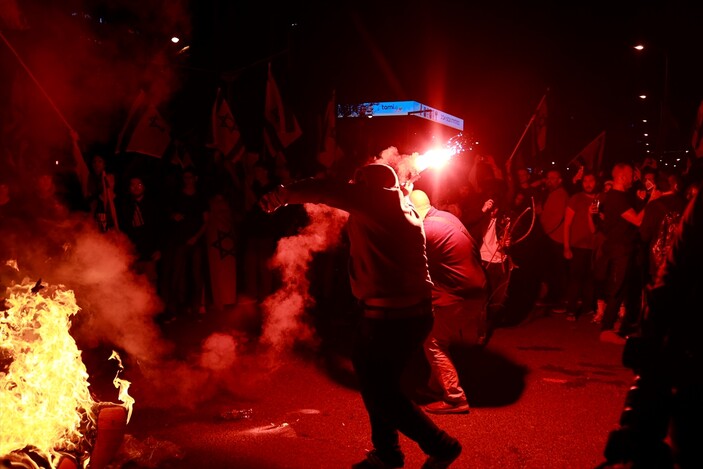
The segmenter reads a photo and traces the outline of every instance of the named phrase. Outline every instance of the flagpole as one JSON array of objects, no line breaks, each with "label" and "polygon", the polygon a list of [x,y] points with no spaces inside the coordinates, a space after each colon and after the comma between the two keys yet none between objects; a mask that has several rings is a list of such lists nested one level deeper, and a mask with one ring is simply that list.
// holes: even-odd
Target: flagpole
[{"label": "flagpole", "polygon": [[0,32],[0,37],[10,50],[35,84],[39,89],[72,135],[76,133],[74,130],[47,92],[32,72],[19,55],[18,53],[1,31]]},{"label": "flagpole", "polygon": [[529,129],[536,117],[538,111],[541,107],[546,98],[549,88],[542,97],[539,103],[531,117],[514,149],[511,154],[506,163],[506,169],[510,172],[512,160],[521,144]]}]

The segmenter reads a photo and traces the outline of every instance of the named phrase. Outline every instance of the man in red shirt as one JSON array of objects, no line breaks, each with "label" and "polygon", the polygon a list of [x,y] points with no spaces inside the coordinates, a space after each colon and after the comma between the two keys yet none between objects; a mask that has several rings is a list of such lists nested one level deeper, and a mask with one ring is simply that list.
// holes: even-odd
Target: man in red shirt
[{"label": "man in red shirt", "polygon": [[433,284],[432,297],[435,319],[432,331],[425,345],[425,352],[431,367],[432,375],[430,388],[441,386],[442,400],[426,405],[425,411],[436,414],[469,413],[469,405],[455,368],[450,359],[449,349],[450,343],[462,341],[475,346],[485,333],[485,314],[487,281],[482,266],[477,244],[459,219],[451,213],[439,210],[432,206],[426,193],[415,189],[410,195],[410,200],[423,220],[426,237],[426,249],[430,274]]},{"label": "man in red shirt", "polygon": [[[591,216],[590,208],[596,199],[596,179],[594,174],[586,172],[583,176],[581,182],[583,190],[571,196],[565,212],[564,225],[564,257],[569,263],[569,278],[566,293],[566,306],[569,320],[576,320],[581,313],[594,311],[595,305],[593,270],[594,233],[590,228],[594,225],[588,222]],[[581,305],[579,311],[578,304],[581,299]]]}]

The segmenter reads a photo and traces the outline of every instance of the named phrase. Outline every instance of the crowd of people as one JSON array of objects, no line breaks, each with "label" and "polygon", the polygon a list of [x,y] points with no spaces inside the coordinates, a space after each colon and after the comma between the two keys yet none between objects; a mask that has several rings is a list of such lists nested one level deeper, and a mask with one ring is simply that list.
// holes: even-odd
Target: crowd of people
[{"label": "crowd of people", "polygon": [[[570,320],[588,319],[601,324],[603,341],[622,343],[627,334],[637,329],[643,306],[643,290],[650,283],[663,259],[667,228],[674,225],[697,189],[697,158],[692,169],[683,172],[657,167],[657,161],[650,158],[638,164],[617,163],[610,172],[595,173],[581,166],[569,173],[553,165],[540,172],[524,167],[502,169],[491,156],[469,155],[472,165],[460,165],[452,185],[439,191],[422,184],[422,179],[416,184],[433,198],[432,208],[455,216],[477,248],[485,275],[488,318],[494,327],[513,322],[525,315],[514,311],[518,305],[529,310],[536,303],[550,313],[563,314]],[[60,220],[72,209],[89,213],[99,232],[122,231],[132,244],[135,257],[133,268],[154,283],[165,304],[163,319],[167,321],[203,313],[212,305],[223,306],[214,298],[222,288],[235,291],[225,302],[235,302],[238,292],[260,302],[275,289],[276,278],[267,265],[278,238],[291,234],[305,221],[304,212],[289,210],[271,216],[263,213],[256,202],[273,187],[292,181],[289,171],[277,164],[268,165],[253,153],[233,163],[214,152],[207,152],[196,165],[183,166],[163,162],[144,164],[148,157],[133,157],[128,165],[100,154],[90,156],[90,173],[82,198],[53,167],[34,172],[32,180],[20,183],[7,177],[0,181],[3,219],[28,215],[39,219]],[[235,261],[224,281],[213,279],[208,250],[213,247],[212,226],[217,224],[217,240],[230,243],[223,252]],[[213,201],[226,212],[226,224],[208,219]],[[329,297],[337,292],[322,292]]]},{"label": "crowd of people", "polygon": [[[430,421],[423,413],[468,413],[469,404],[451,360],[449,345],[460,340],[483,346],[493,329],[520,319],[515,305],[532,310],[533,306],[574,321],[586,319],[601,325],[601,341],[622,344],[627,336],[641,329],[647,305],[647,292],[664,262],[687,203],[697,195],[703,158],[693,159],[682,173],[658,167],[656,160],[615,164],[609,173],[596,174],[582,165],[570,174],[554,165],[541,172],[527,168],[501,169],[491,156],[471,155],[470,165],[461,165],[456,186],[435,190],[418,182],[415,187],[401,184],[393,167],[378,163],[360,167],[351,182],[324,176],[294,181],[286,169],[249,154],[237,161],[229,161],[213,151],[196,167],[161,162],[154,168],[135,156],[128,165],[113,165],[102,154],[91,155],[89,176],[84,192],[70,190],[78,181],[47,169],[34,172],[32,181],[18,188],[15,179],[0,179],[0,216],[3,221],[3,257],[13,256],[12,221],[32,218],[44,224],[45,229],[69,219],[71,211],[85,212],[97,233],[122,233],[129,241],[134,272],[146,276],[163,300],[163,323],[204,314],[214,305],[217,290],[228,289],[262,302],[276,287],[276,279],[268,264],[278,239],[296,232],[305,222],[305,211],[276,209],[289,204],[323,203],[351,213],[346,230],[350,292],[360,304],[362,319],[353,360],[371,422],[374,450],[357,467],[402,467],[403,455],[398,442],[399,431],[414,439],[429,456],[424,468],[447,467],[461,453],[461,445]],[[417,348],[423,348],[432,372],[428,387],[437,400],[420,409],[400,390],[400,374]],[[235,258],[234,271],[220,283],[213,278],[208,250],[214,247]],[[217,225],[216,241],[207,237]],[[225,236],[232,244],[223,248]]]},{"label": "crowd of people", "polygon": [[[136,154],[114,155],[104,152],[84,155],[90,172],[83,183],[73,167],[63,167],[60,161],[38,162],[30,168],[10,169],[0,176],[0,220],[2,258],[17,259],[27,275],[44,276],[49,270],[40,266],[52,254],[46,254],[44,247],[55,250],[61,248],[60,232],[80,229],[115,237],[123,245],[133,271],[149,280],[163,303],[163,312],[158,318],[160,323],[197,318],[208,311],[235,305],[238,292],[260,302],[275,289],[275,277],[266,264],[274,251],[276,239],[286,234],[297,223],[288,223],[285,215],[273,217],[263,214],[256,203],[261,195],[275,185],[287,180],[287,172],[266,166],[250,153],[237,162],[226,161],[216,152],[205,149],[196,164],[184,165]],[[212,258],[223,265],[213,266]],[[36,242],[34,252],[28,246]]]},{"label": "crowd of people", "polygon": [[700,158],[691,159],[685,171],[659,167],[656,160],[649,158],[637,163],[617,162],[609,172],[594,173],[591,169],[581,166],[568,170],[552,165],[538,175],[526,168],[518,168],[513,172],[499,170],[492,158],[486,157],[481,177],[473,188],[467,185],[435,205],[456,215],[478,243],[489,286],[488,311],[495,325],[511,321],[516,303],[534,305],[549,314],[564,314],[567,319],[574,321],[586,318],[601,325],[601,341],[624,344],[625,337],[638,330],[645,302],[645,292],[664,260],[677,223],[686,205],[696,195],[700,182]]}]

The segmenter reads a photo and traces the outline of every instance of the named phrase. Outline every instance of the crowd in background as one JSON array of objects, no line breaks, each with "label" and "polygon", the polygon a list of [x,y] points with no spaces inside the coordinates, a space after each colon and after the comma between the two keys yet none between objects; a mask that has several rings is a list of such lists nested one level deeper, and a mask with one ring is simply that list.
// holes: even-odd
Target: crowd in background
[{"label": "crowd in background", "polygon": [[[596,174],[584,167],[534,169],[521,167],[503,168],[489,155],[469,154],[453,168],[453,184],[430,188],[431,176],[416,184],[431,194],[436,206],[457,216],[481,247],[481,256],[490,286],[489,307],[494,326],[506,325],[525,315],[515,309],[530,309],[534,304],[573,320],[586,316],[603,326],[602,340],[617,341],[636,328],[642,308],[643,290],[651,280],[659,262],[654,253],[655,243],[661,243],[662,223],[682,210],[698,186],[700,159],[693,159],[684,172],[658,167],[655,159],[648,159],[631,166],[623,163]],[[215,151],[204,150],[192,165],[175,164],[139,155],[90,154],[88,188],[82,196],[73,173],[60,173],[50,166],[36,168],[31,181],[19,183],[5,175],[0,183],[0,208],[6,231],[9,220],[27,217],[58,221],[73,211],[89,213],[99,232],[121,231],[129,240],[134,254],[133,270],[148,277],[164,302],[163,321],[194,316],[235,303],[241,294],[260,302],[276,289],[276,276],[267,265],[279,238],[293,234],[306,223],[304,210],[291,206],[272,214],[264,214],[256,204],[262,194],[293,179],[284,165],[268,163],[250,152],[233,162]],[[325,254],[319,286],[313,281],[321,303],[343,294],[344,284],[322,281],[346,270],[345,257]],[[230,257],[229,274],[215,278],[213,262]],[[233,293],[221,301],[215,297],[229,289]],[[6,249],[14,242],[7,235],[4,244]],[[207,255],[214,248],[218,256]]]}]

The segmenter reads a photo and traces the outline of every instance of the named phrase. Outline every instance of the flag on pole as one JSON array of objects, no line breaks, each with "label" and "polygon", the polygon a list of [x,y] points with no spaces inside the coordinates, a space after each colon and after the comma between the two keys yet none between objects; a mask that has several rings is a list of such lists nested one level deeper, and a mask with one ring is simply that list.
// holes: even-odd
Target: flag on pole
[{"label": "flag on pole", "polygon": [[[171,143],[170,128],[153,104],[147,100],[146,94],[142,91],[133,104],[124,127],[120,133],[116,150],[117,154],[121,151],[140,153],[158,158],[162,157]],[[130,128],[132,128],[131,134],[127,137]]]},{"label": "flag on pole", "polygon": [[264,159],[267,161],[273,161],[276,167],[286,167],[286,159],[282,145],[275,135],[274,135],[269,127],[265,127],[263,132],[264,146]]},{"label": "flag on pole", "polygon": [[212,111],[212,146],[221,152],[225,158],[229,157],[233,162],[241,159],[246,151],[240,132],[227,101],[221,93],[221,90],[218,88],[215,102]]},{"label": "flag on pole", "polygon": [[521,137],[506,164],[509,171],[514,167],[529,168],[533,168],[543,166],[540,157],[546,147],[548,112],[546,98],[548,94],[544,94]]},{"label": "flag on pole", "polygon": [[273,76],[270,63],[269,62],[265,102],[265,118],[267,123],[272,129],[281,146],[285,149],[292,143],[301,136],[302,132],[300,128],[297,120],[291,111],[285,108],[277,85]]},{"label": "flag on pole", "polygon": [[601,162],[602,164],[605,142],[605,131],[602,131],[596,138],[589,143],[569,162],[567,166],[574,164],[587,168],[596,173],[600,170]]},{"label": "flag on pole", "polygon": [[194,166],[193,161],[185,145],[179,142],[176,142],[175,151],[174,150],[169,163],[180,166],[183,169]]},{"label": "flag on pole", "polygon": [[78,134],[71,130],[72,150],[72,154],[74,161],[77,178],[80,184],[83,197],[87,197],[89,192],[88,185],[90,171],[86,163],[78,142]]},{"label": "flag on pole", "polygon": [[333,92],[331,98],[326,107],[325,112],[322,118],[320,133],[320,147],[318,151],[318,161],[328,169],[343,155],[337,143],[336,136],[336,93]]},{"label": "flag on pole", "polygon": [[134,126],[135,118],[139,113],[143,111],[146,101],[146,93],[141,89],[131,106],[124,124],[118,136],[117,143],[115,149],[115,154],[117,154],[124,150],[125,140],[125,136],[128,132],[130,128]]},{"label": "flag on pole", "polygon": [[703,157],[703,99],[699,106],[691,143],[694,153],[698,157]]}]

